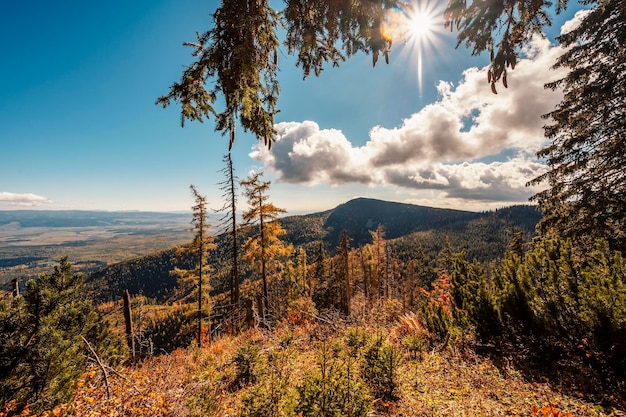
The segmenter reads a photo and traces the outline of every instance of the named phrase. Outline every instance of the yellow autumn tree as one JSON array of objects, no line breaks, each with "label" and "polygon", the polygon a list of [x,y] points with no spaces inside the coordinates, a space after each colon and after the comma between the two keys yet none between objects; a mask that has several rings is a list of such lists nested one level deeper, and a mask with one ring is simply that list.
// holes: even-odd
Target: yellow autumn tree
[{"label": "yellow autumn tree", "polygon": [[254,230],[244,245],[244,258],[260,272],[262,281],[262,302],[259,307],[262,311],[260,315],[262,320],[266,323],[266,315],[269,308],[268,285],[268,279],[271,274],[282,267],[282,260],[289,256],[293,249],[291,245],[285,245],[279,238],[286,233],[278,221],[278,216],[286,211],[273,205],[269,200],[268,194],[271,182],[261,180],[263,172],[251,174],[247,179],[241,181],[250,208],[243,215],[243,223]]},{"label": "yellow autumn tree", "polygon": [[[189,269],[176,268],[171,272],[178,277],[180,286],[184,288],[194,288],[191,295],[196,294],[198,302],[197,317],[197,343],[200,348],[202,344],[202,319],[211,315],[205,311],[205,304],[204,299],[208,300],[210,289],[210,275],[212,269],[208,262],[209,251],[215,249],[214,237],[209,232],[210,225],[207,220],[207,201],[206,197],[200,194],[194,185],[189,186],[196,203],[192,206],[193,216],[191,223],[194,234],[194,240],[189,244],[181,247],[178,254],[192,259],[193,267]],[[207,333],[210,334],[210,327]]]}]

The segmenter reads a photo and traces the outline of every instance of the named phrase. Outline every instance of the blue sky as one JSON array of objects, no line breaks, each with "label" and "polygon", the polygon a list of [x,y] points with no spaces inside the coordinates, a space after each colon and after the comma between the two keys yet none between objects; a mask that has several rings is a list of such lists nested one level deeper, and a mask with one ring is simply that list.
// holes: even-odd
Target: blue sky
[{"label": "blue sky", "polygon": [[[3,63],[0,67],[0,209],[28,208],[175,211],[188,210],[192,203],[188,185],[195,184],[215,208],[221,206],[219,184],[227,140],[214,131],[213,120],[180,126],[179,107],[162,108],[153,104],[181,74],[184,65],[191,62],[190,49],[181,45],[209,27],[216,1],[178,0],[147,0],[95,2],[75,1],[0,2],[0,37]],[[492,95],[485,80],[486,57],[471,57],[464,48],[454,49],[455,39],[438,24],[434,43],[421,50],[412,42],[394,44],[388,66],[381,59],[374,69],[369,55],[357,55],[338,68],[329,67],[317,78],[302,79],[302,73],[282,48],[277,142],[270,154],[252,138],[240,131],[233,151],[236,173],[242,180],[252,171],[263,170],[272,184],[270,199],[293,214],[327,209],[359,196],[433,206],[481,210],[525,202],[535,191],[524,184],[546,168],[533,155],[544,143],[539,115],[552,109],[561,95],[543,90],[543,84],[559,75],[548,69],[560,51],[548,41],[576,11],[574,5],[556,20],[547,40],[536,39],[509,78],[509,88]],[[418,50],[421,54],[422,78],[418,77]]]}]

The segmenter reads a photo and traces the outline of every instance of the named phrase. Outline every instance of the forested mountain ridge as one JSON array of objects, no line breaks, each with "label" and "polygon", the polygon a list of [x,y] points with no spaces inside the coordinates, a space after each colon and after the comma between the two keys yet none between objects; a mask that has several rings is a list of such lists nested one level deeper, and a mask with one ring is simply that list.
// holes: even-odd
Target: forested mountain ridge
[{"label": "forested mountain ridge", "polygon": [[[420,245],[426,253],[434,254],[442,248],[447,239],[455,250],[465,250],[470,258],[488,261],[501,257],[510,241],[513,231],[521,231],[526,241],[534,236],[534,228],[541,216],[534,206],[515,206],[481,213],[458,210],[434,208],[372,199],[359,198],[347,202],[327,211],[304,215],[290,216],[278,220],[286,232],[282,239],[295,247],[304,247],[310,259],[314,259],[320,241],[329,253],[334,253],[339,242],[341,232],[345,230],[350,240],[351,247],[358,247],[371,242],[371,233],[381,224],[387,240],[394,241],[400,250],[408,252]],[[112,265],[91,274],[87,279],[87,285],[94,299],[105,300],[120,298],[124,289],[161,301],[171,296],[176,285],[176,279],[169,273],[176,265],[175,255],[176,251],[172,249]],[[215,273],[214,292],[225,291],[224,263],[228,256],[222,243],[224,236],[217,236],[218,249],[211,255],[211,262]]]}]

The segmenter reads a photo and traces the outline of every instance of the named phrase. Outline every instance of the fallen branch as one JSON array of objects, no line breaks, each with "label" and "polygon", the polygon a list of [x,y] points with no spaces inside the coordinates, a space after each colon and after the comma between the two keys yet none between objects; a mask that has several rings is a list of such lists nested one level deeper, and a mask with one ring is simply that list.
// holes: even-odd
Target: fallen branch
[{"label": "fallen branch", "polygon": [[103,374],[106,388],[107,395],[107,399],[110,400],[111,397],[109,384],[108,379],[108,375],[106,371],[105,365],[102,362],[97,354],[93,348],[84,336],[81,335],[81,337],[84,342],[90,351],[93,355]]}]

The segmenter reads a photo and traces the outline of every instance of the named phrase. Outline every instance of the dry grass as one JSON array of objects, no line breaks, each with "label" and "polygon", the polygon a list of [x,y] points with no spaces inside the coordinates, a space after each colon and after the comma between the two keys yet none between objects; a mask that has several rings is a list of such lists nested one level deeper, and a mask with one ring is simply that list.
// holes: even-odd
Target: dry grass
[{"label": "dry grass", "polygon": [[[179,349],[171,354],[154,357],[109,373],[110,399],[100,371],[85,373],[80,381],[73,404],[49,412],[45,416],[60,415],[60,411],[77,416],[240,416],[241,399],[250,387],[234,385],[235,366],[232,360],[237,349],[245,343],[255,343],[264,358],[269,352],[285,351],[281,374],[293,386],[302,380],[305,370],[314,369],[320,335],[328,340],[339,340],[345,334],[343,329],[328,330],[325,326],[307,323],[296,327],[283,325],[270,332],[251,330],[236,337],[224,337],[203,348]],[[398,372],[398,400],[389,404],[374,400],[374,415],[387,416],[568,416],[624,416],[618,410],[606,410],[586,402],[584,398],[570,396],[556,391],[548,385],[528,382],[513,368],[500,369],[489,359],[479,356],[468,350],[445,349],[441,352],[425,351],[420,361],[406,354]]]}]

